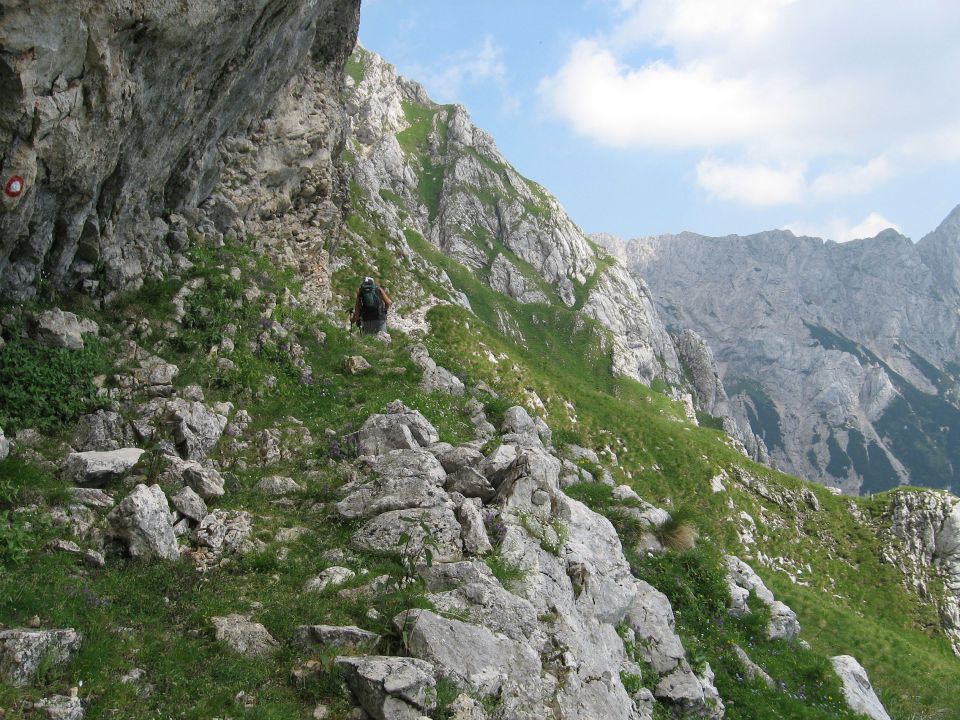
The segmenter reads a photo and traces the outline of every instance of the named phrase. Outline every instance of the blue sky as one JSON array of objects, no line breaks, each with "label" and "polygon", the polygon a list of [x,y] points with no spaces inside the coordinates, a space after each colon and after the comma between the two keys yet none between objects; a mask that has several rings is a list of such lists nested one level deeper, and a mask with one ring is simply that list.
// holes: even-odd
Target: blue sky
[{"label": "blue sky", "polygon": [[869,236],[890,225],[916,240],[934,228],[960,201],[960,3],[952,0],[488,0],[362,0],[360,42],[396,65],[401,73],[421,82],[436,101],[465,104],[477,125],[491,132],[506,157],[522,172],[554,193],[584,230],[631,237],[689,230],[709,235],[742,234],[780,227],[842,241]]}]

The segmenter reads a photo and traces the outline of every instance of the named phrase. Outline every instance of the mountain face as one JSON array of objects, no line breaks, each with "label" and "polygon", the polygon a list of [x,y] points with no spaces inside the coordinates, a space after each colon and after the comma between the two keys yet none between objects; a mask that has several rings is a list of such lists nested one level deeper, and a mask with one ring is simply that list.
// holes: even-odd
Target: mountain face
[{"label": "mountain face", "polygon": [[960,464],[960,317],[957,312],[960,223],[960,207],[938,229],[916,244],[890,229],[871,239],[838,244],[778,230],[745,237],[712,238],[686,233],[622,242],[605,235],[601,240],[649,282],[668,323],[699,332],[715,352],[724,383],[738,414],[763,438],[774,462],[785,471],[854,492],[871,493],[906,484],[956,489]]},{"label": "mountain face", "polygon": [[[0,296],[21,301],[36,296],[39,289],[78,290],[101,296],[138,286],[145,278],[173,270],[173,256],[186,245],[181,230],[164,219],[171,211],[194,207],[210,195],[220,176],[219,143],[227,134],[245,131],[273,105],[279,92],[308,65],[316,68],[315,80],[333,89],[341,85],[340,68],[351,49],[359,19],[359,0],[255,0],[243,3],[225,0],[199,2],[92,0],[69,2],[5,2],[0,21],[0,173],[4,187],[16,176],[23,179],[19,196],[0,195]],[[278,167],[261,181],[265,189],[275,189],[285,171]],[[336,157],[335,144],[327,146],[327,162]],[[342,108],[331,105],[333,127]]]},{"label": "mountain face", "polygon": [[[713,373],[713,359],[704,343],[687,343],[684,355],[662,323],[645,283],[584,235],[551,194],[518,173],[501,154],[489,134],[474,126],[463,106],[434,104],[419,84],[398,76],[392,66],[361,47],[355,54],[346,97],[352,132],[348,166],[354,187],[364,195],[368,209],[395,244],[398,256],[410,257],[416,254],[410,247],[410,237],[420,238],[466,267],[491,288],[522,303],[556,305],[593,320],[608,331],[613,372],[649,384],[658,380],[673,388],[678,400],[686,394],[698,410],[718,416],[728,434],[744,445],[751,457],[766,459],[762,441],[734,416],[725,398],[707,397],[690,383],[686,365],[692,362]],[[396,288],[403,303],[416,304],[417,298],[405,299],[402,286]],[[523,337],[519,329],[503,324],[502,331]],[[451,294],[450,301],[463,302]]]}]

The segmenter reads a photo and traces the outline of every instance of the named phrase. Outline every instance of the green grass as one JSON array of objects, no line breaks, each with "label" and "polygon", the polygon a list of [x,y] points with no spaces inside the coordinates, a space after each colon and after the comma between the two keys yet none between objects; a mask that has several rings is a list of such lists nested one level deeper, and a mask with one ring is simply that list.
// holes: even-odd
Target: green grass
[{"label": "green grass", "polygon": [[0,425],[9,435],[25,428],[53,431],[82,415],[104,405],[96,396],[95,376],[108,372],[111,368],[108,343],[96,337],[87,336],[82,351],[48,347],[23,336],[15,329],[10,340],[0,351]]}]

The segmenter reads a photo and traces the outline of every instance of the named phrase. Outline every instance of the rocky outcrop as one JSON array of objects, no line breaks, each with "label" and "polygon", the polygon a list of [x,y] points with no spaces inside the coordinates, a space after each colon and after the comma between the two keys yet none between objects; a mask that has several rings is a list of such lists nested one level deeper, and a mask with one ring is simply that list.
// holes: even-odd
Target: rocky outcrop
[{"label": "rocky outcrop", "polygon": [[[519,406],[504,412],[502,443],[486,457],[471,447],[454,448],[440,444],[424,449],[379,449],[380,443],[369,445],[373,453],[357,460],[358,478],[345,486],[337,510],[345,518],[371,518],[353,534],[356,548],[398,553],[408,567],[416,567],[424,579],[432,609],[404,611],[392,619],[412,655],[426,663],[416,667],[476,695],[499,699],[498,718],[647,718],[654,698],[692,717],[721,718],[724,711],[708,668],[698,677],[687,662],[668,599],[646,583],[634,578],[612,523],[560,491],[561,462],[541,438],[552,434]],[[369,713],[383,712],[386,699],[376,683],[355,678],[349,685]],[[508,590],[479,558],[492,550],[494,536],[501,561],[517,569],[520,577]],[[624,687],[620,670],[638,678],[644,674],[637,662],[650,666],[660,679],[656,687],[631,696]],[[369,425],[384,436],[416,416],[405,410],[372,416]],[[638,653],[630,655],[617,628],[629,636]],[[375,663],[377,677],[388,670]],[[433,434],[421,427],[422,440]],[[403,700],[421,709],[424,703]]]},{"label": "rocky outcrop", "polygon": [[131,556],[147,561],[158,559],[173,561],[178,559],[180,554],[173,528],[173,520],[166,497],[159,486],[139,484],[107,517],[111,536],[122,543]]},{"label": "rocky outcrop", "polygon": [[840,655],[831,659],[835,671],[841,680],[843,694],[849,708],[856,713],[864,715],[872,720],[891,720],[889,715],[877,696],[867,676],[866,672],[856,659],[848,655]]},{"label": "rocky outcrop", "polygon": [[[903,490],[891,495],[880,533],[883,549],[881,556],[883,560],[898,567],[904,574],[905,584],[922,598],[933,602],[939,610],[941,624],[951,643],[955,653],[960,657],[960,498],[941,492]],[[931,583],[935,580],[942,584],[942,592],[931,592]]]},{"label": "rocky outcrop", "polygon": [[[442,106],[432,102],[420,85],[398,76],[394,68],[378,56],[361,48],[354,57],[363,70],[359,80],[348,80],[347,109],[351,122],[352,178],[364,192],[364,203],[397,246],[397,255],[419,263],[405,233],[411,231],[467,267],[492,288],[522,303],[554,303],[574,308],[612,332],[614,371],[649,384],[656,377],[675,384],[683,381],[673,344],[657,313],[646,287],[602,250],[588,240],[555,199],[540,186],[520,175],[504,158],[489,135],[475,126],[462,106]],[[464,304],[456,292],[447,292],[447,301]],[[399,296],[400,304],[423,302],[419,298]],[[411,139],[422,134],[426,138],[414,146]]]},{"label": "rocky outcrop", "polygon": [[960,461],[960,405],[957,392],[960,357],[960,321],[955,310],[960,291],[957,255],[960,244],[960,207],[937,230],[916,244],[888,229],[874,238],[839,244],[777,230],[744,237],[709,238],[689,233],[638,239],[626,243],[610,236],[596,236],[650,284],[658,307],[672,325],[695,330],[714,349],[733,415],[765,442],[773,463],[788,472],[855,492],[877,492],[905,483],[947,488],[954,485]]},{"label": "rocky outcrop", "polygon": [[[358,24],[359,0],[255,0],[240,7],[228,0],[129,2],[69,2],[9,3],[0,17],[0,164],[3,186],[16,177],[23,180],[17,197],[3,196],[0,212],[0,294],[22,300],[33,295],[40,275],[59,287],[98,292],[139,285],[144,278],[173,268],[172,255],[183,249],[189,227],[171,216],[160,217],[164,210],[181,210],[196,223],[195,207],[209,196],[219,177],[218,145],[227,135],[258,129],[257,122],[307,60],[334,80],[325,86],[325,98],[336,98],[344,60],[352,48]],[[325,142],[316,164],[332,168],[335,143]],[[225,216],[216,210],[230,205],[216,202],[210,209],[214,225]],[[259,176],[270,192],[285,178]],[[330,114],[341,112],[336,101]]]},{"label": "rocky outcrop", "polygon": [[11,685],[20,686],[32,683],[42,665],[47,662],[52,666],[60,665],[70,660],[80,648],[82,638],[79,632],[72,629],[53,630],[9,629],[0,631],[0,680]]}]

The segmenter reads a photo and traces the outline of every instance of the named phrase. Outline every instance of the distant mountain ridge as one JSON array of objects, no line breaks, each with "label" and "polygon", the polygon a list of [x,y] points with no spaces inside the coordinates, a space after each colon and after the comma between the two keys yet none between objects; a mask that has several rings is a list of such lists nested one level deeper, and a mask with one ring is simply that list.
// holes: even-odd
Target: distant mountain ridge
[{"label": "distant mountain ridge", "polygon": [[731,404],[766,442],[773,462],[785,471],[851,491],[876,492],[905,483],[957,490],[960,467],[960,313],[960,206],[934,231],[916,243],[890,229],[873,238],[840,244],[778,230],[747,236],[715,238],[685,233],[624,241],[609,235],[593,236],[647,280],[668,326],[695,329],[713,349]]}]

